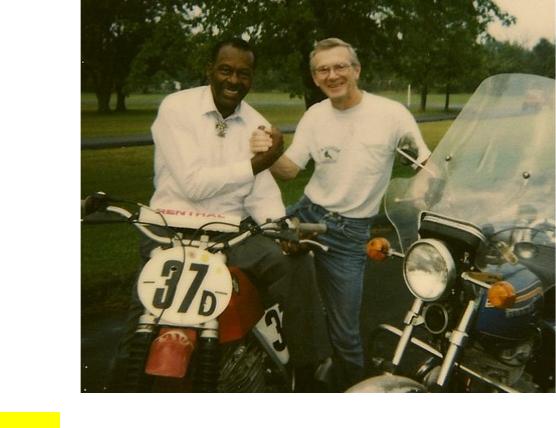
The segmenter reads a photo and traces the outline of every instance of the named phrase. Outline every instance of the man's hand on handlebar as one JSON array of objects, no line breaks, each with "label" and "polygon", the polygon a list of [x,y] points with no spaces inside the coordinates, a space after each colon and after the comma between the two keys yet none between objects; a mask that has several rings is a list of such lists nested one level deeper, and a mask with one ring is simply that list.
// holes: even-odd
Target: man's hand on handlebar
[{"label": "man's hand on handlebar", "polygon": [[109,200],[108,196],[103,192],[97,192],[90,195],[85,198],[81,200],[81,214],[82,218],[97,211],[106,206]]},{"label": "man's hand on handlebar", "polygon": [[317,248],[323,251],[327,251],[328,247],[320,243],[315,240],[318,235],[326,232],[327,228],[325,224],[319,223],[301,223],[297,217],[292,217],[287,220],[290,228],[296,231],[297,239],[295,240],[280,240],[281,247],[284,253],[291,255],[303,254],[313,249]]},{"label": "man's hand on handlebar", "polygon": [[291,255],[295,255],[304,254],[310,251],[313,247],[312,243],[303,242],[299,242],[305,240],[314,240],[319,233],[313,232],[307,232],[305,233],[299,233],[299,241],[281,240],[280,243],[282,250],[285,254]]}]

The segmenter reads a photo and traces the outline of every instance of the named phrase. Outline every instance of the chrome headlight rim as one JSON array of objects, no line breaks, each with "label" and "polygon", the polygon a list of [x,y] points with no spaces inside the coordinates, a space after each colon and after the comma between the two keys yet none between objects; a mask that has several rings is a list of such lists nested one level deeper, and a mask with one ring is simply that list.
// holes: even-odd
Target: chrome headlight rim
[{"label": "chrome headlight rim", "polygon": [[[423,238],[425,239],[420,239],[412,244],[405,255],[403,267],[403,277],[410,292],[416,297],[425,302],[435,302],[441,298],[454,282],[456,275],[456,271],[455,262],[450,252],[445,244],[439,240],[431,238]],[[406,266],[412,252],[415,248],[423,245],[428,245],[434,248],[434,249],[441,257],[445,264],[447,275],[446,281],[442,289],[436,293],[431,297],[421,295],[417,292],[416,292],[409,279],[407,273]]]}]

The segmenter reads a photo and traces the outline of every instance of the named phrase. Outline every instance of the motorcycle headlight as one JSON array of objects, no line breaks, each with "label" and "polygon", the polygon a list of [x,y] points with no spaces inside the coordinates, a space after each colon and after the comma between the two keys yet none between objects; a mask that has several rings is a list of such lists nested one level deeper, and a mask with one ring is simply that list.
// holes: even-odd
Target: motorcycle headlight
[{"label": "motorcycle headlight", "polygon": [[413,244],[409,249],[404,260],[404,267],[403,271],[405,280],[412,294],[424,301],[434,301],[441,297],[448,286],[451,285],[455,277],[455,263],[449,251],[442,242],[434,239],[422,239]]}]

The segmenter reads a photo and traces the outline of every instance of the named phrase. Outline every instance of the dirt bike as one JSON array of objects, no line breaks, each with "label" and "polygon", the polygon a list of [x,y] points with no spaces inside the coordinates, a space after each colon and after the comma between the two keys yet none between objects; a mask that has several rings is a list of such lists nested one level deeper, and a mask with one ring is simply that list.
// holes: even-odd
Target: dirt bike
[{"label": "dirt bike", "polygon": [[[395,249],[385,238],[377,237],[369,243],[368,253],[375,261],[394,256],[403,257],[403,275],[407,288],[415,298],[399,328],[385,323],[374,332],[371,348],[371,363],[378,374],[350,388],[349,392],[555,392],[554,317],[555,248],[554,79],[522,74],[504,74],[488,78],[477,89],[425,164],[413,178],[392,180],[384,201],[386,215],[395,228],[400,243]],[[535,93],[535,108],[531,108],[531,93]],[[393,337],[394,350],[387,344]]]},{"label": "dirt bike", "polygon": [[[98,213],[122,217],[151,240],[160,244],[142,269],[137,282],[137,291],[144,309],[131,344],[126,369],[120,390],[130,392],[289,392],[296,391],[296,372],[288,363],[290,355],[282,334],[282,311],[279,305],[264,308],[259,293],[247,275],[236,267],[226,265],[224,250],[260,234],[277,239],[304,243],[324,251],[328,248],[315,241],[299,239],[299,233],[325,233],[326,225],[301,223],[293,219],[284,218],[259,225],[251,224],[244,226],[236,216],[175,210],[154,210],[139,203],[139,212],[133,212],[123,207],[121,202],[99,191],[82,201],[83,222],[107,221]],[[158,235],[156,227],[171,231],[171,237]]]}]

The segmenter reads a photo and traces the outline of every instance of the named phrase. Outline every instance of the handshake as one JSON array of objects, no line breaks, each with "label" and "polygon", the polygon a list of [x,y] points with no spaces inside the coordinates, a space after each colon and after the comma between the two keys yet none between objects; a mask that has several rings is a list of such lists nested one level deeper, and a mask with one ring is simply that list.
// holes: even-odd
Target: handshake
[{"label": "handshake", "polygon": [[282,155],[283,149],[283,137],[281,132],[275,127],[268,129],[263,126],[259,126],[258,129],[253,132],[249,141],[251,151],[254,155],[251,160],[251,163],[254,175],[268,168]]}]

